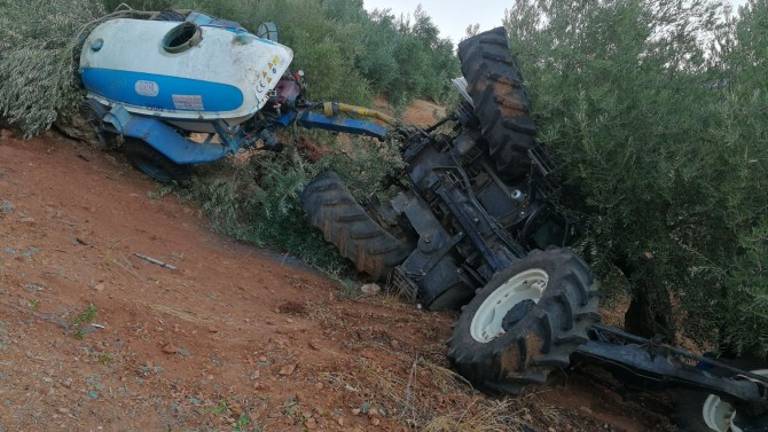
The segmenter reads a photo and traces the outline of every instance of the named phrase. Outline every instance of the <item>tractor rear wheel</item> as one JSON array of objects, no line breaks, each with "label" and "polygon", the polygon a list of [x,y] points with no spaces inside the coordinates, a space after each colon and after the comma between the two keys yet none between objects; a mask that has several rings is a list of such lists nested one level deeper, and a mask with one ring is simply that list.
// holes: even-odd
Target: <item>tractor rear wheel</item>
[{"label": "tractor rear wheel", "polygon": [[600,320],[598,313],[598,293],[589,267],[576,255],[566,249],[552,249],[545,251],[534,251],[497,274],[463,309],[450,341],[448,355],[458,372],[479,389],[494,394],[519,394],[526,384],[544,384],[552,371],[568,367],[570,363],[570,355],[582,344],[588,341],[587,331]]},{"label": "tractor rear wheel", "polygon": [[530,103],[528,95],[524,87],[521,72],[509,49],[506,32],[502,27],[476,35],[460,43],[458,51],[463,74],[468,83],[467,90],[474,103],[474,112],[479,121],[483,137],[487,143],[490,156],[496,163],[497,170],[502,178],[509,180],[519,179],[531,171],[531,160],[528,152],[535,146],[536,127],[530,113]]},{"label": "tractor rear wheel", "polygon": [[189,165],[181,165],[174,162],[154,148],[139,139],[126,137],[124,147],[127,158],[133,167],[160,183],[167,184],[175,182],[181,185],[185,185],[189,182],[191,175],[191,171]]},{"label": "tractor rear wheel", "polygon": [[378,280],[384,279],[397,265],[403,262],[413,249],[407,240],[397,237],[383,228],[356,201],[340,177],[335,172],[325,172],[308,184],[302,195],[302,204],[311,224],[322,231],[325,239],[334,244],[342,255],[353,262],[358,270],[366,273]]}]

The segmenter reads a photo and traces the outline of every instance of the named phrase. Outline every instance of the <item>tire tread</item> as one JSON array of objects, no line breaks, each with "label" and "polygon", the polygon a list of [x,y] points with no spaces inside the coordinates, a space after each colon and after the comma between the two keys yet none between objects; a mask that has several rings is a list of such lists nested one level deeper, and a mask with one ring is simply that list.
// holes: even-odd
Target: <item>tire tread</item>
[{"label": "tire tread", "polygon": [[362,206],[357,203],[339,176],[329,171],[318,176],[306,186],[301,198],[303,207],[311,224],[322,231],[325,239],[337,247],[342,256],[351,260],[358,270],[366,273],[379,280],[384,278],[411,253],[412,247],[405,241],[394,236],[375,222]]}]

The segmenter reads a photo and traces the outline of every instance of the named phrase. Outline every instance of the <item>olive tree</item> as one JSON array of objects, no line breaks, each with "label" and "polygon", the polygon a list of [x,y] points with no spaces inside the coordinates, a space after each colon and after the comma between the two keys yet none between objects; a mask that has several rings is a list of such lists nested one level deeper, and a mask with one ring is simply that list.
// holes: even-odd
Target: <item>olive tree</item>
[{"label": "olive tree", "polygon": [[633,300],[625,319],[630,330],[649,336],[660,334],[674,341],[677,325],[685,321],[687,334],[719,343],[723,350],[764,352],[768,351],[768,316],[766,310],[768,260],[766,218],[768,211],[768,165],[766,77],[766,0],[753,0],[737,16],[729,16],[720,4],[707,0],[610,0],[590,1],[517,0],[504,17],[513,50],[522,63],[541,130],[539,140],[555,155],[564,183],[559,200],[581,220],[584,234],[579,246],[600,273],[621,272],[630,287]]}]

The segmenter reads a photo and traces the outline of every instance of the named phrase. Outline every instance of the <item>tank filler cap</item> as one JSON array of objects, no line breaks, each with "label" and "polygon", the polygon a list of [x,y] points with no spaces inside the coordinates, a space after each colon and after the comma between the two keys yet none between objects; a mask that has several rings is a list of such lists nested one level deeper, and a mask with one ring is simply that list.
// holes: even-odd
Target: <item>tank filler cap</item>
[{"label": "tank filler cap", "polygon": [[97,52],[101,50],[104,44],[104,40],[100,38],[97,39],[91,42],[90,47],[92,51]]}]

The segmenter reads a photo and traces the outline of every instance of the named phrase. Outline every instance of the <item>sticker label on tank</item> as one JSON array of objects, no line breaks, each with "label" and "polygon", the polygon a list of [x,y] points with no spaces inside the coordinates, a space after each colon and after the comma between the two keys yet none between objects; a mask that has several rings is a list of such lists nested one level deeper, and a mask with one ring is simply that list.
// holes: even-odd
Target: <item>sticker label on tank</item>
[{"label": "sticker label on tank", "polygon": [[172,97],[173,103],[176,109],[181,110],[203,111],[204,109],[202,98],[202,96],[198,95],[178,95],[174,94]]},{"label": "sticker label on tank", "polygon": [[141,96],[154,97],[158,96],[159,92],[159,85],[155,81],[141,80],[137,80],[134,87],[136,93]]}]

